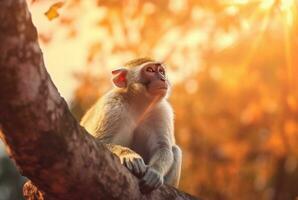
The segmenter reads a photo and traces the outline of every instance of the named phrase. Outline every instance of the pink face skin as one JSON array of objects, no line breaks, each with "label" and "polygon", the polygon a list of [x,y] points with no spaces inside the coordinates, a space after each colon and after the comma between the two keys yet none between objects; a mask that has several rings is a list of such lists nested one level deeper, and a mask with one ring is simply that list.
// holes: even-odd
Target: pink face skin
[{"label": "pink face skin", "polygon": [[168,83],[166,77],[165,70],[161,63],[148,63],[142,67],[141,72],[142,82],[144,82],[147,87],[148,92],[154,96],[165,96],[167,92],[168,88]]},{"label": "pink face skin", "polygon": [[[166,80],[165,70],[162,64],[158,62],[148,62],[143,65],[140,71],[140,76],[138,82],[144,85],[146,88],[150,96],[155,97],[162,97],[166,96],[169,86],[167,78]],[[129,84],[126,77],[129,72],[128,70],[124,68],[119,68],[121,69],[113,70],[112,73],[114,75],[113,82],[116,86],[120,88],[124,88],[128,87]]]}]

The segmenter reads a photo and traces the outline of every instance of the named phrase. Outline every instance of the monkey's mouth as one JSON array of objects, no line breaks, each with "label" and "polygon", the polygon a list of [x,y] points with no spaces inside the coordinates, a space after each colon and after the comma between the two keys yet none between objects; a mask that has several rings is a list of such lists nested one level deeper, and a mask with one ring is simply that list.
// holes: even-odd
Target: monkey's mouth
[{"label": "monkey's mouth", "polygon": [[165,87],[161,87],[157,88],[157,90],[167,90],[169,88]]},{"label": "monkey's mouth", "polygon": [[167,84],[159,82],[153,82],[153,84],[148,85],[148,89],[149,93],[153,94],[154,95],[163,95],[167,93],[168,88]]},{"label": "monkey's mouth", "polygon": [[156,89],[152,90],[152,94],[157,95],[163,95],[167,93],[167,89],[169,88],[165,87],[157,87],[159,88],[154,88]]},{"label": "monkey's mouth", "polygon": [[154,91],[157,93],[165,93],[166,92],[168,88],[166,87],[157,87],[159,88],[155,88]]}]

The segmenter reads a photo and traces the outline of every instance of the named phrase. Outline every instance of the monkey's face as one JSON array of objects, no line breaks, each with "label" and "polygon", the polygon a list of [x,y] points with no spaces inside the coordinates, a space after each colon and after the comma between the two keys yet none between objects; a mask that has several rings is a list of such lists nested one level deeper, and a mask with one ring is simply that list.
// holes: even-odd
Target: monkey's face
[{"label": "monkey's face", "polygon": [[146,88],[148,93],[153,97],[158,96],[164,97],[167,93],[169,85],[166,76],[165,68],[164,67],[161,63],[157,62],[148,62],[141,66],[140,73],[140,81]]},{"label": "monkey's face", "polygon": [[166,77],[165,67],[159,62],[145,62],[138,66],[130,68],[122,68],[112,71],[112,73],[115,77],[112,79],[116,87],[123,88],[128,88],[128,91],[131,91],[135,93],[141,93],[145,95],[153,98],[158,97],[164,97],[167,95],[169,87],[169,83]]}]

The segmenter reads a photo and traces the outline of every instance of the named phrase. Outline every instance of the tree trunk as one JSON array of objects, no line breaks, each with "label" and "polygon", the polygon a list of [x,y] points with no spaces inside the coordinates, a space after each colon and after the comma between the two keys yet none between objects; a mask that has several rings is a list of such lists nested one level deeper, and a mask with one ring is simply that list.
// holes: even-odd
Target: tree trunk
[{"label": "tree trunk", "polygon": [[120,164],[119,159],[115,157],[81,127],[71,114],[64,99],[60,97],[45,68],[41,52],[37,39],[37,32],[32,22],[25,0],[5,0],[0,2],[0,124],[2,132],[2,138],[6,144],[10,156],[14,159],[22,174],[30,179],[34,184],[26,184],[24,193],[27,199],[124,199],[196,199],[169,186],[164,186],[148,195],[142,195],[139,191],[137,179],[133,176]]}]

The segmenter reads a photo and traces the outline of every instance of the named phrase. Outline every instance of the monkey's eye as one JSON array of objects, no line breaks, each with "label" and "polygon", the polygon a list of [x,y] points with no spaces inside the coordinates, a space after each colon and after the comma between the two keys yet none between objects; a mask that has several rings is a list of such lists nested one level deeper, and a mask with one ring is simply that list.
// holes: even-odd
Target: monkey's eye
[{"label": "monkey's eye", "polygon": [[145,69],[147,70],[145,71],[150,72],[154,72],[153,68],[151,67],[149,67]]},{"label": "monkey's eye", "polygon": [[165,70],[163,68],[159,68],[159,73],[162,73],[160,74],[165,75]]}]

